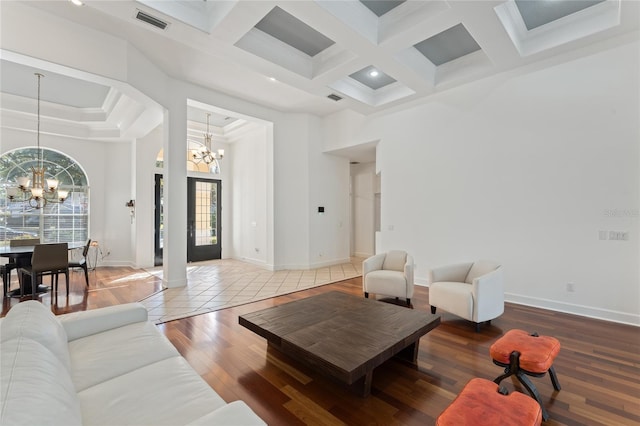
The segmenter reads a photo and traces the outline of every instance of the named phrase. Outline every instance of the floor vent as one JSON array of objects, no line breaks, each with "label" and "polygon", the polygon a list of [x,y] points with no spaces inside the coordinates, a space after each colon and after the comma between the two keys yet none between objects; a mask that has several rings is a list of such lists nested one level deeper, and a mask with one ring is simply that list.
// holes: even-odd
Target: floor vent
[{"label": "floor vent", "polygon": [[168,26],[168,23],[163,21],[148,14],[139,10],[138,11],[136,16],[136,20],[137,19],[152,25],[163,30]]},{"label": "floor vent", "polygon": [[327,96],[330,99],[336,101],[338,101],[342,99],[343,98],[335,94],[331,94]]}]

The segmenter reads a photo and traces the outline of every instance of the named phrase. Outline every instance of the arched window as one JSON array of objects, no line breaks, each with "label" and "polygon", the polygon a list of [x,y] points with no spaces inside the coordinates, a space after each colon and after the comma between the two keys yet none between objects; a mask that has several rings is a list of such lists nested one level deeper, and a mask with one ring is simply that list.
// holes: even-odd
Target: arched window
[{"label": "arched window", "polygon": [[73,159],[62,153],[41,147],[47,178],[55,177],[59,182],[59,187],[70,192],[64,203],[47,203],[42,209],[36,209],[24,202],[12,202],[7,199],[6,188],[15,185],[19,176],[31,176],[31,166],[37,166],[38,150],[34,146],[8,152],[0,156],[0,223],[0,242],[18,238],[40,238],[42,243],[59,242],[85,242],[89,234],[88,226],[89,208],[89,188],[85,172]]}]

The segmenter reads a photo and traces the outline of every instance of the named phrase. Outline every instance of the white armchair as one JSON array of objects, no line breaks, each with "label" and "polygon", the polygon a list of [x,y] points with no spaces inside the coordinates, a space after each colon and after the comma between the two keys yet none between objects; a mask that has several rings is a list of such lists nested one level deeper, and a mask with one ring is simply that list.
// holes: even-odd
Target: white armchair
[{"label": "white armchair", "polygon": [[475,323],[476,331],[480,331],[480,324],[484,322],[488,323],[504,313],[504,295],[502,267],[498,264],[490,261],[479,261],[475,262],[455,264],[433,269],[428,271],[429,293],[429,301],[432,313],[436,314],[436,307]]},{"label": "white armchair", "polygon": [[363,263],[363,289],[365,298],[369,298],[369,293],[381,294],[398,298],[405,298],[409,307],[414,290],[414,266],[412,256],[403,251],[390,251],[387,253],[381,253],[368,258]]}]

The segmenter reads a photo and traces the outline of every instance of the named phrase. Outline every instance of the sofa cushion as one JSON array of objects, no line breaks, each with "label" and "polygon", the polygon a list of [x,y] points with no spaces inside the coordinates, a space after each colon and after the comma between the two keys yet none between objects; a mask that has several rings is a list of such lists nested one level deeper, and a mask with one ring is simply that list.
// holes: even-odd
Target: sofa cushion
[{"label": "sofa cushion", "polygon": [[171,425],[186,424],[196,420],[214,410],[225,405],[224,401],[187,363],[182,357],[177,356],[151,364],[78,392],[84,424],[101,425]]},{"label": "sofa cushion", "polygon": [[465,283],[472,284],[474,279],[478,278],[493,271],[499,267],[498,263],[487,261],[476,261],[473,265],[469,271],[465,280]]},{"label": "sofa cushion", "polygon": [[36,301],[30,300],[18,304],[12,307],[2,322],[0,328],[0,338],[2,342],[22,336],[39,342],[56,356],[68,373],[71,371],[69,351],[66,332],[63,327],[52,312],[40,302]]},{"label": "sofa cushion", "polygon": [[82,420],[79,401],[73,384],[66,368],[55,355],[39,342],[25,337],[22,336],[3,341],[0,350],[0,425],[82,425]]},{"label": "sofa cushion", "polygon": [[71,341],[68,345],[71,359],[71,377],[78,391],[108,380],[149,364],[172,357],[179,356],[178,352],[165,336],[161,334],[153,323],[149,322],[136,323],[94,334]]},{"label": "sofa cushion", "polygon": [[234,401],[188,424],[188,426],[206,426],[213,425],[240,426],[266,425],[267,424],[260,418],[242,401]]},{"label": "sofa cushion", "polygon": [[400,271],[404,271],[404,267],[406,262],[407,253],[405,251],[401,251],[395,250],[397,251],[389,251],[386,255],[383,265],[383,269],[386,270]]}]

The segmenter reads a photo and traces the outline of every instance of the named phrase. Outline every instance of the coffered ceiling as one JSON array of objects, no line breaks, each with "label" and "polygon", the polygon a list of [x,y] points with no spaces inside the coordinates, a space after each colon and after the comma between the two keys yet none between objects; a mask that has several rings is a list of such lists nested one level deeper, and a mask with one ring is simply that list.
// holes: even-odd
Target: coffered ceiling
[{"label": "coffered ceiling", "polygon": [[[638,33],[640,2],[632,0],[447,0],[368,1],[304,0],[300,1],[124,0],[116,1],[86,0],[80,8],[65,0],[22,2],[27,5],[90,28],[124,39],[171,76],[283,111],[298,111],[324,115],[346,108],[368,114],[404,104],[474,81],[537,63],[549,65],[561,60],[569,52],[589,52],[586,48],[630,32]],[[58,102],[73,106],[96,107],[100,97],[107,98],[112,88],[89,84],[81,90],[82,99],[64,98],[61,93]],[[2,78],[2,92],[7,95],[26,96],[24,77],[8,65],[9,76]]]}]

